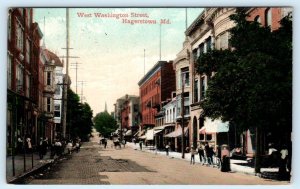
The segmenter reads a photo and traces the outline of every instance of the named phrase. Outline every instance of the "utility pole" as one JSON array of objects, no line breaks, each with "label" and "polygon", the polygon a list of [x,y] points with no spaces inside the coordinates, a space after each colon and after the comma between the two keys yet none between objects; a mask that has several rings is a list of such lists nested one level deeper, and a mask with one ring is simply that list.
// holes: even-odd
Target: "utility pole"
[{"label": "utility pole", "polygon": [[81,98],[81,104],[83,100],[83,85],[84,85],[86,81],[78,81],[78,83],[81,83],[81,92],[80,97],[81,95],[80,100]]},{"label": "utility pole", "polygon": [[181,139],[182,153],[182,157],[184,160],[185,156],[185,142],[184,139],[185,141],[184,133],[185,135],[184,130],[184,82],[185,82],[184,78],[184,74],[182,73],[181,72],[182,80],[182,86],[181,101],[181,120],[182,134]]},{"label": "utility pole", "polygon": [[75,68],[74,68],[76,71],[76,94],[78,94],[77,91],[77,78],[78,68],[78,64],[82,64],[77,62],[75,63],[71,63],[71,66],[75,66]]},{"label": "utility pole", "polygon": [[62,58],[66,58],[66,75],[64,80],[63,78],[63,96],[62,107],[63,111],[62,118],[62,130],[63,138],[67,137],[66,136],[66,126],[67,108],[67,94],[69,87],[70,89],[69,83],[70,85],[69,78],[69,58],[80,58],[76,56],[69,56],[69,50],[74,48],[70,48],[69,45],[70,38],[69,31],[69,8],[66,8],[66,48],[62,48],[62,49],[66,49],[66,56],[59,57]]}]

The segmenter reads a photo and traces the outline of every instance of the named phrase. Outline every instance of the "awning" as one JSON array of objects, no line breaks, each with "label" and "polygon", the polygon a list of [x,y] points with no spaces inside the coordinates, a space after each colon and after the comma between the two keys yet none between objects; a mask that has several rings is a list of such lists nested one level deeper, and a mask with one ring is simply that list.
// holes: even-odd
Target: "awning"
[{"label": "awning", "polygon": [[223,122],[219,119],[212,121],[212,119],[208,118],[206,118],[204,122],[204,127],[203,127],[199,130],[199,134],[210,133],[215,133],[228,132],[229,130],[229,122]]},{"label": "awning", "polygon": [[[173,138],[178,137],[182,135],[182,128],[180,127],[179,126],[176,130],[164,136],[166,137]],[[184,134],[187,135],[187,133],[188,127],[185,127],[184,130]]]},{"label": "awning", "polygon": [[160,130],[154,130],[154,135],[156,135],[156,134],[161,132],[162,131],[164,130],[162,129]]},{"label": "awning", "polygon": [[161,130],[166,128],[167,127],[171,126],[175,126],[175,124],[165,124],[167,125],[157,126],[159,127],[154,127],[154,130]]},{"label": "awning", "polygon": [[132,136],[132,130],[128,130],[125,134],[125,136]]},{"label": "awning", "polygon": [[154,129],[150,129],[148,130],[147,131],[145,135],[146,135],[146,140],[153,140],[154,136]]}]

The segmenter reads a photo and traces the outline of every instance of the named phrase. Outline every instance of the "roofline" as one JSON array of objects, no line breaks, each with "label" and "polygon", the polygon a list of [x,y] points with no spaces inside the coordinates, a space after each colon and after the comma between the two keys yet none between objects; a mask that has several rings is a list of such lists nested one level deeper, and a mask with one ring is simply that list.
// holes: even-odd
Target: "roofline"
[{"label": "roofline", "polygon": [[204,20],[205,12],[205,8],[199,15],[186,30],[185,33],[186,36],[189,36],[196,28],[200,22]]},{"label": "roofline", "polygon": [[139,87],[140,86],[144,83],[155,73],[156,73],[156,71],[165,63],[169,63],[166,61],[159,61],[146,73],[138,83]]}]

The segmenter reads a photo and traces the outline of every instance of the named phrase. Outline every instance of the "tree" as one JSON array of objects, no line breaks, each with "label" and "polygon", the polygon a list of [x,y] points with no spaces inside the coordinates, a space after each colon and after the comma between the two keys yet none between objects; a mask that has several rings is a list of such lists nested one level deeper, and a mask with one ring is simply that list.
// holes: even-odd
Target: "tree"
[{"label": "tree", "polygon": [[230,30],[231,36],[230,43],[234,50],[230,51],[213,50],[202,56],[198,59],[196,67],[199,74],[206,74],[211,77],[213,72],[217,72],[208,82],[207,96],[201,104],[203,111],[203,115],[215,119],[220,118],[224,121],[229,121],[234,124],[242,130],[255,129],[257,138],[256,151],[256,164],[255,171],[260,173],[261,135],[262,132],[271,131],[279,134],[285,132],[290,133],[292,128],[292,42],[292,23],[290,15],[281,20],[281,26],[277,31],[271,32],[270,27],[262,27],[259,23],[245,20],[247,16],[243,10],[239,10],[238,12],[230,17],[237,25]]},{"label": "tree", "polygon": [[95,116],[93,122],[94,120],[95,127],[97,131],[101,133],[104,137],[109,137],[111,133],[115,131],[118,127],[115,119],[106,111],[99,113]]},{"label": "tree", "polygon": [[81,104],[79,101],[79,96],[76,94],[70,89],[68,91],[67,116],[67,133],[71,134],[70,135],[70,138],[79,137],[84,141],[88,140],[90,134],[92,130],[93,123],[92,121],[93,113],[88,103]]}]

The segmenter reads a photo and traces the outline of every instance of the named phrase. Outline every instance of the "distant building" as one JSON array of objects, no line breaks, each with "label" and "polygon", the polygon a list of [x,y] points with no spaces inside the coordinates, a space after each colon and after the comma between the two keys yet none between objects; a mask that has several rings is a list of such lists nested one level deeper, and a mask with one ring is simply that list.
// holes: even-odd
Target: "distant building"
[{"label": "distant building", "polygon": [[144,128],[144,127],[153,128],[155,125],[155,116],[161,109],[161,103],[171,99],[171,94],[175,89],[175,73],[173,69],[173,61],[166,62],[168,61],[158,61],[146,74],[138,83],[140,92],[140,98],[141,114],[142,118],[141,127]]}]

